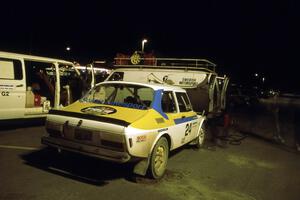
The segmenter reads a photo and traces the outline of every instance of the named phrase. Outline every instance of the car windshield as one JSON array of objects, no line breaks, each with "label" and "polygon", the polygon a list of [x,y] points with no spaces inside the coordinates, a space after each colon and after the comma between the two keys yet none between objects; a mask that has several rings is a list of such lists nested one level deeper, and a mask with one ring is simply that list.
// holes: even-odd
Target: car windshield
[{"label": "car windshield", "polygon": [[100,104],[104,104],[117,106],[133,108],[138,109],[149,109],[152,103],[154,94],[154,89],[147,87],[138,85],[126,84],[102,84],[95,87],[86,94],[80,101],[83,102],[90,102]]}]

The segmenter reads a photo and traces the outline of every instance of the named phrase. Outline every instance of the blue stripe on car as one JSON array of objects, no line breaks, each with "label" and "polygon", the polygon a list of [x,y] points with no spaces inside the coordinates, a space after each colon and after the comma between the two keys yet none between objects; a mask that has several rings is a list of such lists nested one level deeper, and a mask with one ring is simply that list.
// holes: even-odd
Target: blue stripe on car
[{"label": "blue stripe on car", "polygon": [[179,124],[183,123],[197,119],[197,116],[193,116],[189,117],[181,118],[174,119],[175,124]]},{"label": "blue stripe on car", "polygon": [[165,119],[168,119],[168,117],[163,111],[161,105],[162,95],[163,91],[161,88],[160,90],[156,90],[154,93],[154,100],[152,106],[152,108],[162,115]]}]

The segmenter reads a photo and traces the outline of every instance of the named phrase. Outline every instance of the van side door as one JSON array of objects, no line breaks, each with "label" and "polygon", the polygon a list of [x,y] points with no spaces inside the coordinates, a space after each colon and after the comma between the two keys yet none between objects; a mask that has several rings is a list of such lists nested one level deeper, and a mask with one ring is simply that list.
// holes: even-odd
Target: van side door
[{"label": "van side door", "polygon": [[1,70],[0,77],[0,113],[1,111],[0,119],[6,119],[23,118],[25,111],[25,105],[26,95],[25,97],[26,89],[24,68],[23,61],[16,59],[4,58],[0,57],[0,72]]},{"label": "van side door", "polygon": [[225,110],[226,106],[226,99],[227,89],[229,81],[229,78],[225,76],[223,77],[217,77],[218,83],[220,87],[220,106],[221,110]]}]

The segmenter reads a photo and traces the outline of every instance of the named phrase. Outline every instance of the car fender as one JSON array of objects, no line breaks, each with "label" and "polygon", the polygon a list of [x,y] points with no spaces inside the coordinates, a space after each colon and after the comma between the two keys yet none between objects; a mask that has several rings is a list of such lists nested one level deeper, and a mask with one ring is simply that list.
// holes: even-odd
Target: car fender
[{"label": "car fender", "polygon": [[149,158],[150,156],[151,155],[154,148],[156,144],[161,137],[166,137],[168,141],[169,145],[169,150],[171,149],[172,145],[173,144],[172,139],[168,133],[169,132],[166,131],[159,133],[155,139],[152,145],[149,153]]},{"label": "car fender", "polygon": [[167,132],[161,132],[161,133],[157,135],[157,136],[152,144],[152,145],[148,154],[147,158],[145,158],[136,163],[133,170],[135,174],[142,175],[146,175],[147,170],[149,166],[152,152],[156,144],[161,137],[167,137],[167,139],[169,143],[169,150],[172,143],[171,138]]},{"label": "car fender", "polygon": [[198,128],[196,137],[198,137],[199,136],[199,132],[202,127],[203,129],[204,122],[206,119],[206,117],[201,115],[199,116],[198,114],[199,120],[198,118],[199,122],[199,127]]},{"label": "car fender", "polygon": [[[127,142],[128,140],[127,145],[128,151],[131,155],[136,157],[145,158],[149,157],[149,155],[151,155],[152,150],[154,147],[159,138],[166,134],[167,134],[169,138],[168,140],[171,140],[170,137],[167,132],[167,127],[165,128],[156,129],[148,130],[144,130],[131,127],[127,127],[126,129],[125,127],[125,135]],[[131,141],[131,145],[130,143],[129,141]],[[170,141],[171,143],[172,145],[172,141]]]}]

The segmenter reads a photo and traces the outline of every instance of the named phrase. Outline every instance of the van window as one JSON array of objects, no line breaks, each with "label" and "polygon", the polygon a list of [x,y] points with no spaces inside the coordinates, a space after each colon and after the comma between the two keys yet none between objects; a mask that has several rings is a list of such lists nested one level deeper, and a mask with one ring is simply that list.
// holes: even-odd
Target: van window
[{"label": "van window", "polygon": [[107,80],[112,81],[122,81],[124,77],[124,72],[115,72],[111,75],[113,76],[109,76],[111,77]]},{"label": "van window", "polygon": [[192,109],[192,107],[186,93],[182,93],[176,92],[176,95],[177,99],[180,112],[184,112],[191,111]]},{"label": "van window", "polygon": [[23,76],[22,71],[22,65],[20,61],[18,60],[6,59],[0,58],[0,71],[1,71],[0,75],[0,79],[20,80],[22,80]]}]

